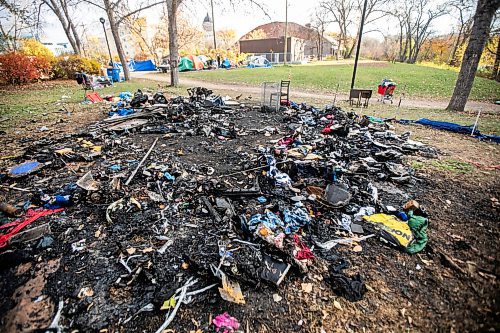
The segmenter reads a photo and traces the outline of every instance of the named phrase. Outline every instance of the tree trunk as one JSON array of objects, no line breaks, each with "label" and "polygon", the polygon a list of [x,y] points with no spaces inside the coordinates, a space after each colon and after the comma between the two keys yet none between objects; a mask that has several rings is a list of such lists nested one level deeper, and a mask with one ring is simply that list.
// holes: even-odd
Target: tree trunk
[{"label": "tree trunk", "polygon": [[167,0],[168,23],[169,43],[170,58],[171,76],[171,86],[178,86],[179,82],[179,78],[178,63],[179,54],[177,34],[177,22],[176,18],[178,6],[179,4],[177,0]]},{"label": "tree trunk", "polygon": [[113,10],[112,5],[109,0],[104,0],[104,6],[106,9],[106,11],[111,30],[119,58],[122,65],[125,80],[127,81],[130,80],[130,74],[127,61],[123,48],[123,46],[119,34],[118,26],[115,19]]},{"label": "tree trunk", "polygon": [[496,51],[494,64],[493,69],[493,77],[496,81],[500,81],[500,75],[499,71],[500,63],[500,35],[498,35],[497,38],[497,47]]},{"label": "tree trunk", "polygon": [[496,10],[500,7],[500,0],[479,0],[474,17],[473,25],[471,31],[469,42],[465,51],[459,75],[449,104],[446,110],[463,111],[472,88],[479,61],[484,48],[489,36],[491,23]]}]

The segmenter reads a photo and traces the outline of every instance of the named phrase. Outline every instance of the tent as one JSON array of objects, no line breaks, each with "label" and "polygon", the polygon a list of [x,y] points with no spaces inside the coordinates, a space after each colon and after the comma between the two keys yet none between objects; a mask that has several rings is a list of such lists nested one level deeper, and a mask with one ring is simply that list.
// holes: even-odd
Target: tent
[{"label": "tent", "polygon": [[192,59],[191,61],[188,57],[182,57],[179,63],[179,70],[180,72],[185,71],[193,70],[194,66],[193,63]]},{"label": "tent", "polygon": [[156,67],[152,60],[138,61],[131,60],[129,63],[129,68],[134,71],[155,71],[156,69]]},{"label": "tent", "polygon": [[[154,64],[152,60],[141,61],[137,61],[131,60],[128,63],[129,70],[132,71],[154,71],[156,70],[156,66]],[[119,69],[121,73],[122,71],[123,73],[123,68],[121,63],[117,62],[113,62],[113,68],[115,69]]]},{"label": "tent", "polygon": [[221,64],[221,68],[230,69],[231,67],[231,63],[227,57]]},{"label": "tent", "polygon": [[203,55],[199,55],[198,57],[202,63],[206,64],[209,59],[207,56]]},{"label": "tent", "polygon": [[193,65],[193,69],[198,70],[203,70],[204,68],[204,66],[202,62],[197,56],[189,55],[186,57],[188,58],[192,61]]},{"label": "tent", "polygon": [[249,68],[267,68],[272,67],[271,63],[265,57],[261,56],[253,56],[249,58],[249,62],[247,66]]}]

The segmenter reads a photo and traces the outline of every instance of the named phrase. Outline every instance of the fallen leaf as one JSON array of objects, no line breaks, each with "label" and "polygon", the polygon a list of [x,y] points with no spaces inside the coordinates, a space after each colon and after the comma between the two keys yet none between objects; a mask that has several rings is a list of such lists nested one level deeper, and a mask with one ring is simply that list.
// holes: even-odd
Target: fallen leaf
[{"label": "fallen leaf", "polygon": [[273,298],[275,302],[279,302],[283,299],[282,298],[279,294],[275,293],[274,295],[273,293]]},{"label": "fallen leaf", "polygon": [[153,252],[155,250],[151,247],[149,247],[144,249],[143,248],[142,252],[145,253]]},{"label": "fallen leaf", "polygon": [[340,304],[337,300],[334,300],[333,303],[334,307],[341,311],[342,311],[342,308]]},{"label": "fallen leaf", "polygon": [[306,293],[310,293],[312,290],[312,283],[301,283],[302,292],[303,290]]},{"label": "fallen leaf", "polygon": [[127,248],[126,251],[129,255],[133,255],[136,251],[136,248],[130,247],[131,248]]},{"label": "fallen leaf", "polygon": [[85,287],[81,288],[78,294],[78,298],[83,299],[81,298],[87,297],[91,297],[95,294],[94,293],[92,289],[93,288],[88,287]]},{"label": "fallen leaf", "polygon": [[176,304],[176,301],[173,295],[171,298],[165,301],[164,302],[160,309],[161,310],[167,310],[171,308],[174,308]]},{"label": "fallen leaf", "polygon": [[351,250],[355,252],[360,252],[362,251],[362,247],[359,245],[357,245]]}]

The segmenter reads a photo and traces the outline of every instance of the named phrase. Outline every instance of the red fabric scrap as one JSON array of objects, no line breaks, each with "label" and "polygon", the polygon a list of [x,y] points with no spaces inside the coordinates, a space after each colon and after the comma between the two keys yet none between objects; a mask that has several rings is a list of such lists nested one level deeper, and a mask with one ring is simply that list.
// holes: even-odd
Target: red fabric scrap
[{"label": "red fabric scrap", "polygon": [[280,139],[278,142],[279,146],[280,145],[290,146],[294,141],[294,138],[292,137],[287,137]]},{"label": "red fabric scrap", "polygon": [[12,230],[7,233],[0,236],[0,249],[6,246],[10,238],[31,223],[35,221],[41,217],[52,214],[57,213],[64,210],[64,208],[60,208],[58,209],[35,209],[37,210],[29,209],[26,213],[24,220],[17,220],[8,224],[9,227],[13,226]]},{"label": "red fabric scrap", "polygon": [[314,259],[314,255],[308,246],[301,240],[300,239],[298,235],[293,235],[293,241],[294,241],[297,248],[299,249],[295,255],[295,259],[301,260]]},{"label": "red fabric scrap", "polygon": [[329,134],[331,133],[331,129],[330,126],[332,125],[329,125],[323,129],[321,133],[324,134]]}]

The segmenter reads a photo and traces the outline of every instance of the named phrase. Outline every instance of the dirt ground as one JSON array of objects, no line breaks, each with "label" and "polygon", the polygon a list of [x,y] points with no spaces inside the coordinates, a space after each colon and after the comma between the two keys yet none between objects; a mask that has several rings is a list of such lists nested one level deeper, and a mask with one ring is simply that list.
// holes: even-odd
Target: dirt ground
[{"label": "dirt ground", "polygon": [[[211,321],[214,316],[225,311],[240,320],[242,332],[482,332],[500,331],[499,316],[498,262],[499,258],[500,184],[499,172],[500,148],[496,144],[484,142],[462,135],[433,130],[422,127],[395,124],[396,133],[412,131],[412,138],[436,147],[440,153],[436,160],[412,156],[405,161],[416,169],[417,186],[405,188],[430,213],[429,244],[420,254],[410,255],[383,244],[375,238],[362,242],[362,251],[357,252],[350,246],[339,246],[337,254],[346,257],[350,263],[349,272],[360,272],[369,290],[361,301],[351,302],[334,294],[326,281],[314,269],[305,276],[291,274],[279,288],[263,285],[242,287],[247,302],[244,306],[221,301],[216,290],[211,290],[198,301],[181,307],[168,332],[212,332]],[[116,309],[151,291],[128,288],[94,288],[92,296],[84,297],[78,294],[82,287],[113,285],[107,276],[117,266],[106,259],[113,254],[105,244],[109,242],[123,250],[125,242],[159,244],[145,235],[137,234],[131,239],[120,239],[121,229],[105,225],[104,204],[79,211],[68,209],[63,216],[52,221],[51,227],[56,245],[49,250],[16,247],[17,256],[1,256],[0,287],[3,296],[0,305],[0,332],[32,332],[50,325],[60,299],[71,299],[79,304],[63,311],[61,323],[71,332],[154,332],[164,319],[163,313],[154,312],[138,316],[127,325],[118,325],[117,319],[125,316]],[[103,106],[77,113],[70,118],[56,114],[35,124],[27,122],[16,130],[0,136],[3,156],[0,167],[5,168],[12,164],[12,156],[21,155],[35,148],[37,140],[61,140],[75,133],[87,133],[86,126],[106,117],[107,108]],[[184,150],[180,160],[214,167],[219,173],[230,172],[240,161],[235,153],[264,143],[270,139],[260,135],[252,135],[217,144],[217,149],[201,148],[199,137],[187,137],[182,140],[162,140],[163,144],[154,156],[158,157]],[[236,121],[238,126],[255,127],[274,126],[285,127],[280,116],[266,116],[254,111],[240,115]],[[68,243],[83,235],[99,250],[93,254],[97,261],[88,263],[85,255],[71,254]],[[175,279],[170,286],[167,278],[179,279],[183,273],[171,267],[154,267],[155,271],[167,288],[174,288]],[[46,173],[53,183],[71,174],[71,168],[77,172],[73,179],[84,173],[85,165],[69,165],[57,174]],[[0,187],[0,199],[15,203],[22,202],[23,194]],[[144,135],[144,141],[134,143],[145,150],[158,135]],[[45,123],[53,130],[47,133],[31,132]],[[190,232],[203,233],[203,229],[186,232],[184,242],[188,245]],[[169,255],[183,260],[183,254],[173,250]],[[146,223],[151,218],[145,216],[131,223]],[[100,301],[110,297],[118,307]],[[303,283],[312,283],[312,290],[304,290]],[[272,294],[279,294],[282,299],[277,303]],[[131,306],[130,313],[137,311]],[[322,269],[320,260],[317,269]]]}]

